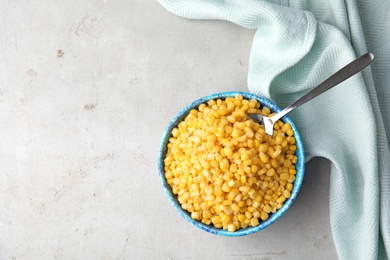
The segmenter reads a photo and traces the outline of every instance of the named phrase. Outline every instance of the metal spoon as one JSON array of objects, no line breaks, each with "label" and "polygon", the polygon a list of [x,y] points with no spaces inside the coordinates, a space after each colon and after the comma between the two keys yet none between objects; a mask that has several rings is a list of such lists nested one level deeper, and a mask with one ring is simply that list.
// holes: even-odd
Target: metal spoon
[{"label": "metal spoon", "polygon": [[284,109],[278,113],[270,117],[264,116],[260,114],[248,114],[248,116],[259,123],[264,125],[266,133],[269,135],[273,135],[274,126],[275,122],[294,109],[314,98],[326,91],[332,88],[362,70],[370,64],[374,59],[374,55],[371,53],[367,53],[353,61],[338,71],[326,80],[303,96],[292,104]]}]

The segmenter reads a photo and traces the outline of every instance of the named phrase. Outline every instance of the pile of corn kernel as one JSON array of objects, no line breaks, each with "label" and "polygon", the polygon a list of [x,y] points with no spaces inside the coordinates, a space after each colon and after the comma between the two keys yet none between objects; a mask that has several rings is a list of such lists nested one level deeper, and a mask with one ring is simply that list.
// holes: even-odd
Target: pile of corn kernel
[{"label": "pile of corn kernel", "polygon": [[291,195],[296,172],[295,165],[297,158],[295,154],[296,148],[294,134],[290,124],[279,121],[274,125],[274,133],[272,137],[265,133],[264,127],[246,116],[251,113],[260,113],[268,116],[271,112],[269,108],[263,106],[256,100],[247,100],[240,96],[230,97],[224,99],[211,100],[190,111],[189,115],[172,130],[172,136],[169,140],[166,156],[164,160],[165,174],[166,179],[184,210],[190,212],[192,218],[208,225],[213,225],[217,228],[222,228],[232,232],[250,226],[257,226],[262,221],[268,219],[271,213],[275,213]]}]

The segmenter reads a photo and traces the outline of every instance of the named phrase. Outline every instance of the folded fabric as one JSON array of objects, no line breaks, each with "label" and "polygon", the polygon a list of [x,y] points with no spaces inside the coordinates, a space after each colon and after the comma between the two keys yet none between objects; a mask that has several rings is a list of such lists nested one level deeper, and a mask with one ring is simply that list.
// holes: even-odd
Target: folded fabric
[{"label": "folded fabric", "polygon": [[[303,138],[307,159],[317,156],[327,158],[332,162],[330,182],[330,213],[332,231],[337,251],[340,259],[387,259],[390,255],[390,178],[389,131],[390,107],[382,101],[390,97],[389,85],[375,88],[372,69],[368,68],[337,87],[292,112],[291,117],[296,123]],[[345,1],[334,3],[316,0],[276,1],[170,0],[158,0],[161,4],[171,12],[180,16],[193,19],[217,19],[230,21],[246,28],[257,29],[253,42],[249,63],[248,84],[249,91],[273,100],[281,107],[285,107],[327,78],[342,67],[367,51],[360,15],[355,1]],[[378,69],[377,74],[389,79],[389,75]]]}]

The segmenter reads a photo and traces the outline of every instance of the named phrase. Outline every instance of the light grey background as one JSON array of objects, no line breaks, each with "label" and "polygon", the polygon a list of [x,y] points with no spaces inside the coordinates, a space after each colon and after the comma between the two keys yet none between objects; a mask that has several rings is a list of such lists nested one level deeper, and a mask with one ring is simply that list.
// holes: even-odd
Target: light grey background
[{"label": "light grey background", "polygon": [[175,16],[165,10],[155,1],[50,1],[17,1],[5,0],[0,2],[0,237],[0,259],[271,259],[337,259],[330,229],[328,199],[330,163],[317,158],[308,163],[305,180],[300,194],[290,210],[278,221],[263,231],[246,237],[232,238],[215,236],[195,228],[180,217],[169,203],[160,184],[157,168],[157,152],[161,137],[170,119],[188,103],[203,96],[220,91],[237,90],[247,91],[246,80],[251,43],[255,32],[224,21],[192,21]]}]

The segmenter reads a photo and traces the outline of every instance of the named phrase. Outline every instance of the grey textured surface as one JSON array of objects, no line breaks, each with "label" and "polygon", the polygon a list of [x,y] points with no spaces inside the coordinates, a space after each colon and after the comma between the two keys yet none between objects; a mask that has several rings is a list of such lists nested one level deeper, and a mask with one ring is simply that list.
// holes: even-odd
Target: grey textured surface
[{"label": "grey textured surface", "polygon": [[337,259],[330,229],[328,198],[330,164],[325,160],[316,158],[308,163],[305,180],[300,194],[290,210],[281,219],[265,230],[253,235],[237,238],[218,237],[197,229],[189,224],[176,213],[166,198],[159,181],[157,169],[157,152],[161,137],[170,119],[189,102],[214,92],[233,90],[247,91],[246,80],[251,43],[254,32],[223,21],[195,21],[182,19],[169,13],[154,1],[72,1],[54,2],[49,0],[16,2],[7,0],[0,3],[0,205],[0,259],[299,259]]}]

